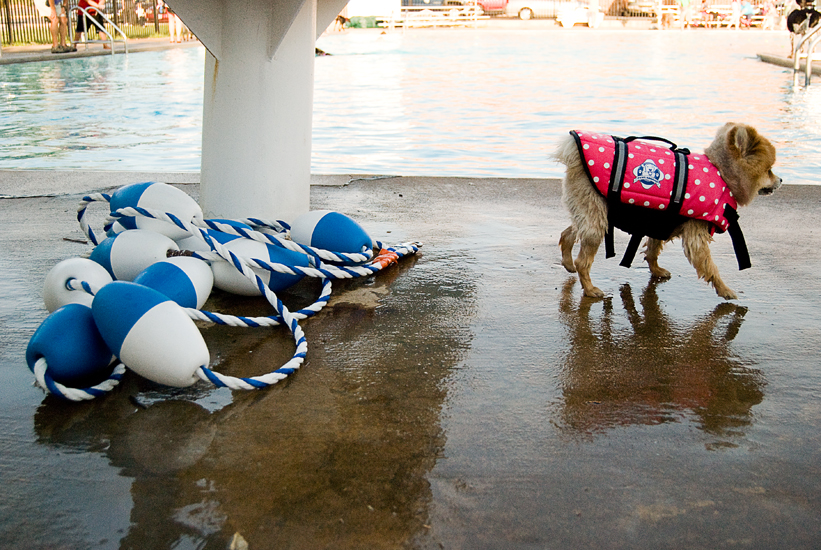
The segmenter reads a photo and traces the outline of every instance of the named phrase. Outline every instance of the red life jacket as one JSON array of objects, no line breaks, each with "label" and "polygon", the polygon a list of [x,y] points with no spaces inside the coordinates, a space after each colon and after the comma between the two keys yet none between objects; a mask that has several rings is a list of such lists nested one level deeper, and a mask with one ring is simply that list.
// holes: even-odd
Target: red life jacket
[{"label": "red life jacket", "polygon": [[679,225],[688,219],[707,220],[711,225],[711,232],[723,233],[729,229],[741,270],[749,266],[749,258],[737,220],[737,203],[718,170],[704,154],[694,154],[660,138],[622,138],[600,133],[585,131],[570,131],[576,142],[589,179],[608,202],[609,229],[606,238],[606,253],[608,258],[613,256],[612,227],[617,227],[633,235],[621,264],[629,267],[641,238],[646,236],[665,241]]}]

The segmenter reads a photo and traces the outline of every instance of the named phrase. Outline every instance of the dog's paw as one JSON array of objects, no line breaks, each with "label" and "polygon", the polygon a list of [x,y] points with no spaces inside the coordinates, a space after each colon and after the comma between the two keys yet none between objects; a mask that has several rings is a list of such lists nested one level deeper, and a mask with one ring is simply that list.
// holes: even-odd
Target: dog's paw
[{"label": "dog's paw", "polygon": [[584,290],[584,295],[591,298],[605,298],[605,293],[601,290],[594,286]]},{"label": "dog's paw", "polygon": [[562,262],[562,266],[570,273],[576,273],[576,269],[574,263],[572,259],[568,260],[563,259]]},{"label": "dog's paw", "polygon": [[737,294],[733,290],[729,288],[725,287],[723,290],[716,289],[718,295],[723,298],[727,300],[737,300],[738,298]]},{"label": "dog's paw", "polygon": [[663,279],[666,280],[671,278],[672,276],[670,271],[660,267],[653,269],[651,267],[651,274],[653,278]]}]

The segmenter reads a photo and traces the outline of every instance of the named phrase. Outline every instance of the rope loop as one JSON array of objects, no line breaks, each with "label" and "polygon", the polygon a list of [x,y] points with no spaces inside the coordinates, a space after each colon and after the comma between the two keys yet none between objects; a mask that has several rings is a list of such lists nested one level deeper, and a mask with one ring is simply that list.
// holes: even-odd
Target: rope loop
[{"label": "rope loop", "polygon": [[35,382],[35,386],[39,387],[47,392],[52,393],[66,399],[77,402],[81,401],[90,400],[106,394],[114,389],[119,383],[125,372],[125,366],[119,361],[107,379],[94,386],[86,388],[73,388],[65,386],[53,380],[47,371],[47,363],[46,358],[42,357],[36,361],[34,366]]}]

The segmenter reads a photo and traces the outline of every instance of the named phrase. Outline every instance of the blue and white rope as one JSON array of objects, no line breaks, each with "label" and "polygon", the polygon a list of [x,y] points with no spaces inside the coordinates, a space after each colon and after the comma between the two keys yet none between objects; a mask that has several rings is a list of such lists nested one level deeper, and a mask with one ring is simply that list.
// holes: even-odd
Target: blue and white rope
[{"label": "blue and white rope", "polygon": [[34,364],[35,385],[46,391],[72,401],[78,401],[90,400],[100,396],[104,395],[114,389],[119,383],[125,372],[125,366],[118,362],[107,379],[94,386],[86,388],[73,388],[65,386],[53,380],[47,371],[48,364],[45,358],[41,357]]}]

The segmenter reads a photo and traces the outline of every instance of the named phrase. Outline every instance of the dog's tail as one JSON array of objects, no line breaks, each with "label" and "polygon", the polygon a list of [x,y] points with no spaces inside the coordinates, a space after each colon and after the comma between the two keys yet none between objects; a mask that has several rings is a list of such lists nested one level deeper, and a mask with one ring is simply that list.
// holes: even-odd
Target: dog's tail
[{"label": "dog's tail", "polygon": [[557,144],[557,148],[555,150],[550,156],[551,159],[563,164],[570,169],[575,168],[581,168],[582,164],[577,145],[574,138],[568,134]]}]

